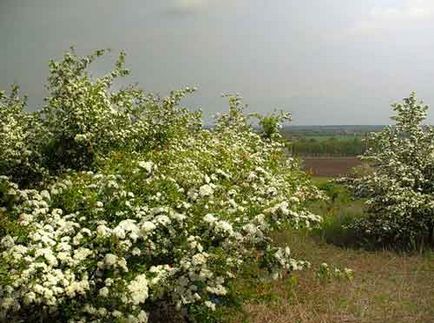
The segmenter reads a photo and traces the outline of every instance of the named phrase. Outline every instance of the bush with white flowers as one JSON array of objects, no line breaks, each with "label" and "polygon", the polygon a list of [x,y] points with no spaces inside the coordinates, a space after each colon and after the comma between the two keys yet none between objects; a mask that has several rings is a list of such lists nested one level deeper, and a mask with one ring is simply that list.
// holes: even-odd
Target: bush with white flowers
[{"label": "bush with white flowers", "polygon": [[41,126],[37,115],[24,112],[25,102],[25,98],[20,98],[19,94],[19,90],[17,86],[13,86],[9,97],[2,91],[0,91],[0,174],[12,176],[15,182],[24,185],[36,182],[42,179],[44,172],[41,163],[40,147],[38,147],[41,136]]},{"label": "bush with white flowers", "polygon": [[396,114],[392,119],[396,121],[395,125],[386,127],[382,132],[372,134],[368,141],[369,147],[363,158],[368,161],[373,171],[352,181],[351,186],[357,193],[368,197],[367,204],[368,216],[357,220],[350,227],[363,239],[367,239],[371,242],[397,247],[412,248],[426,244],[434,244],[434,128],[423,124],[426,117],[427,106],[417,100],[413,92],[409,97],[405,98],[403,102],[392,105]]},{"label": "bush with white flowers", "polygon": [[[322,218],[305,210],[305,201],[319,197],[319,193],[300,170],[297,162],[285,156],[283,143],[256,134],[248,124],[238,97],[229,97],[229,112],[220,116],[214,129],[200,127],[200,115],[179,106],[180,99],[192,89],[173,92],[166,98],[144,94],[136,88],[130,87],[114,92],[110,87],[113,78],[124,75],[123,54],[117,62],[115,72],[94,81],[86,72],[87,65],[102,52],[98,52],[83,59],[69,52],[61,62],[52,62],[49,82],[50,96],[45,107],[38,113],[25,113],[22,108],[10,110],[10,105],[1,107],[0,145],[9,148],[4,164],[15,165],[17,172],[10,172],[2,165],[0,182],[0,317],[11,321],[146,322],[159,304],[164,303],[187,314],[192,307],[212,311],[231,293],[230,284],[246,261],[255,260],[268,270],[270,277],[278,278],[281,273],[303,268],[307,263],[293,259],[289,248],[274,248],[270,234],[275,229],[316,225]],[[32,181],[22,181],[20,155],[23,149],[30,151],[24,156],[37,156],[21,163],[34,166],[39,177]],[[6,132],[17,122],[26,123],[12,136]]]}]

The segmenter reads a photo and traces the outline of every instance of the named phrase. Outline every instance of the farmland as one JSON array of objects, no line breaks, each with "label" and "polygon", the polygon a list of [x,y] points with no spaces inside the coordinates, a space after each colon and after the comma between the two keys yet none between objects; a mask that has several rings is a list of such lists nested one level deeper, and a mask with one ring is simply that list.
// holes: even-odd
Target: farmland
[{"label": "farmland", "polygon": [[356,157],[302,157],[302,163],[303,169],[309,173],[315,176],[322,176],[329,177],[342,176],[348,174],[354,167],[362,165],[361,161]]},{"label": "farmland", "polygon": [[384,126],[303,126],[287,126],[282,129],[282,134],[288,142],[288,148],[293,155],[304,157],[352,157],[360,155],[366,150],[366,140],[369,133],[381,131]]},{"label": "farmland", "polygon": [[383,126],[295,126],[289,127],[283,127],[282,133],[284,137],[288,142],[287,146],[290,153],[291,154],[301,159],[303,169],[310,174],[314,176],[324,176],[329,177],[342,176],[348,174],[354,167],[363,165],[358,156],[363,154],[366,148],[365,140],[369,132],[376,132],[381,130]]}]

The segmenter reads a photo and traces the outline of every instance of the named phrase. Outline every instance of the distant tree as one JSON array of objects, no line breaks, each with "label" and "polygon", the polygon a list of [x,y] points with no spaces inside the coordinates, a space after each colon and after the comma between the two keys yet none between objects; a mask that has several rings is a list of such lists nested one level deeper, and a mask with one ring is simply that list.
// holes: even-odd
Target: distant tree
[{"label": "distant tree", "polygon": [[291,114],[281,111],[276,112],[267,114],[268,115],[254,114],[254,115],[259,121],[259,125],[261,128],[261,134],[264,138],[271,139],[276,139],[281,137],[280,130],[283,124],[292,120]]}]

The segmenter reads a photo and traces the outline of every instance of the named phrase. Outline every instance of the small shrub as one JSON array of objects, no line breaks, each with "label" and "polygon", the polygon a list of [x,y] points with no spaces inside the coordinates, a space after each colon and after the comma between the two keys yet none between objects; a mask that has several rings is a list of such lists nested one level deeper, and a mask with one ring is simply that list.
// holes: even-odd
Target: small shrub
[{"label": "small shrub", "polygon": [[355,194],[368,197],[366,202],[367,216],[356,220],[348,226],[358,233],[359,240],[367,240],[373,243],[396,248],[415,248],[428,245],[434,246],[434,129],[423,124],[426,117],[427,106],[417,100],[413,92],[409,97],[405,98],[403,102],[392,105],[396,114],[392,119],[396,121],[395,125],[386,127],[382,132],[372,134],[369,139],[368,149],[363,158],[370,163],[371,171],[349,181],[349,185]]},{"label": "small shrub", "polygon": [[333,280],[352,280],[353,278],[354,273],[352,269],[346,268],[342,269],[334,266],[331,266],[326,263],[322,263],[319,267],[317,271],[316,276],[319,281],[323,283],[331,282]]}]

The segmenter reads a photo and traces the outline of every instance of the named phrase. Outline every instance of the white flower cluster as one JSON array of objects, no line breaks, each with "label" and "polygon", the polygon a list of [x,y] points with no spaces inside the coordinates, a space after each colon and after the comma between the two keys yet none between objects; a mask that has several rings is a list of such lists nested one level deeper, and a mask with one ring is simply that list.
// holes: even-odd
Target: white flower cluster
[{"label": "white flower cluster", "polygon": [[19,97],[19,91],[17,87],[13,87],[10,95],[6,96],[4,92],[0,91],[0,174],[11,176],[14,175],[15,181],[21,184],[25,184],[30,182],[39,180],[43,173],[43,169],[40,165],[40,155],[38,151],[38,139],[42,134],[35,115],[24,112],[25,100]]},{"label": "white flower cluster", "polygon": [[[13,182],[17,177],[4,172],[0,178],[0,216],[4,225],[0,230],[0,319],[36,321],[65,318],[71,322],[112,321],[144,322],[160,301],[187,311],[193,304],[213,310],[230,292],[228,285],[245,261],[254,257],[264,258],[270,272],[278,276],[280,272],[299,269],[307,264],[292,259],[288,249],[273,248],[270,233],[273,229],[314,225],[322,219],[307,212],[304,206],[305,200],[319,196],[317,189],[313,187],[294,161],[286,159],[282,144],[256,134],[247,123],[237,98],[230,98],[230,112],[221,116],[216,127],[210,130],[196,127],[197,115],[177,106],[179,100],[192,89],[174,92],[166,99],[136,94],[135,90],[110,93],[107,88],[113,77],[123,73],[121,57],[114,75],[92,82],[83,71],[94,57],[80,59],[69,53],[61,63],[52,63],[51,85],[53,92],[44,111],[43,123],[52,149],[41,160],[53,175],[24,186]],[[57,147],[59,138],[63,138],[62,146]]]}]

